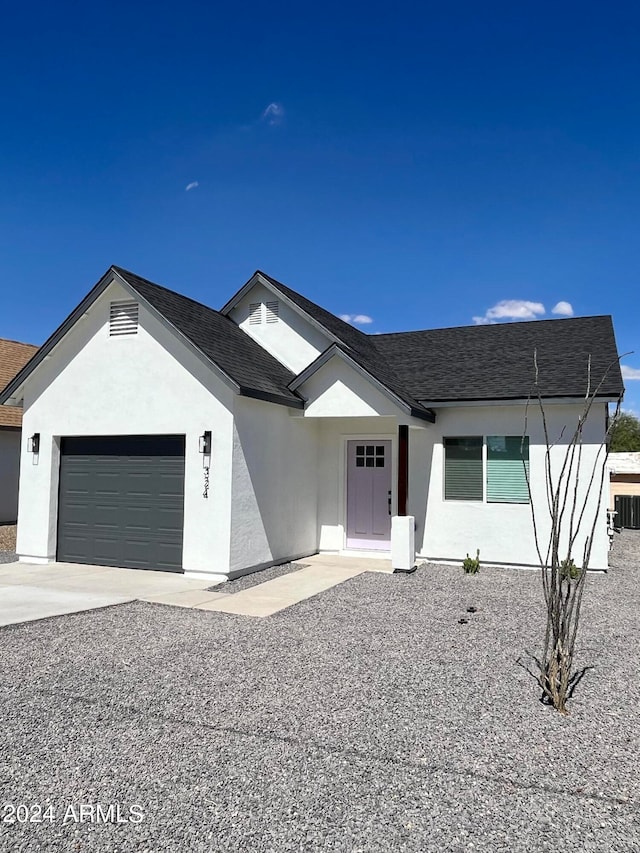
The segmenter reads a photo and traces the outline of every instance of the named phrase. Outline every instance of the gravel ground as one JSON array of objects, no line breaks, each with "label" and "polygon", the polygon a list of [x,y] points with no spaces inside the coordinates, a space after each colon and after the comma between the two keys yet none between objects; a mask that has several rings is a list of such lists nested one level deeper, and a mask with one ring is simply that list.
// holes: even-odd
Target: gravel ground
[{"label": "gravel ground", "polygon": [[[265,620],[139,603],[0,629],[1,801],[52,806],[51,820],[25,825],[0,824],[0,849],[10,851],[196,851],[381,851],[599,851],[640,851],[640,686],[638,675],[640,532],[625,532],[616,538],[612,572],[588,577],[581,635],[582,662],[592,664],[565,718],[540,703],[534,683],[514,661],[524,648],[538,648],[542,624],[539,578],[535,572],[483,568],[478,576],[464,576],[460,568],[426,565],[411,576],[367,573]],[[118,803],[124,821],[131,805],[140,804],[145,816],[140,823],[96,823],[96,808]],[[93,821],[74,822],[81,803],[94,805]]]},{"label": "gravel ground", "polygon": [[213,591],[221,591],[231,594],[247,589],[304,568],[305,563],[288,563],[277,566],[275,566],[243,576],[231,581],[226,581],[208,588]]},{"label": "gravel ground", "polygon": [[17,553],[12,551],[0,551],[0,564],[6,563],[10,563],[15,562],[18,558]]},{"label": "gravel ground", "polygon": [[17,528],[15,524],[13,525],[0,525],[0,552],[7,551],[15,552],[16,544],[16,536]]}]

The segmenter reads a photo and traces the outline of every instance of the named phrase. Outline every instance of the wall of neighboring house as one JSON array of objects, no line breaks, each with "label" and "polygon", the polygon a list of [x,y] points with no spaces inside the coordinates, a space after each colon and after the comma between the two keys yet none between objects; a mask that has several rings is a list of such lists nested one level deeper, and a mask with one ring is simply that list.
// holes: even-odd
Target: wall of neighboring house
[{"label": "wall of neighboring house", "polygon": [[[27,452],[23,437],[17,549],[23,559],[54,560],[56,555],[60,436],[182,434],[186,435],[183,567],[187,571],[225,574],[229,569],[231,468],[233,441],[233,391],[179,341],[177,337],[141,305],[137,335],[109,337],[109,308],[111,300],[132,299],[128,291],[113,283],[33,374],[26,385],[22,436],[40,432],[40,453],[35,457]],[[205,459],[198,449],[198,438],[207,429],[213,431],[209,498],[203,497]]]},{"label": "wall of neighboring house", "polygon": [[[275,357],[295,374],[300,372],[332,343],[328,336],[314,326],[294,309],[283,299],[261,284],[256,284],[231,311],[229,316],[248,334],[252,337],[266,350]],[[278,318],[276,322],[267,322],[266,304],[273,301],[278,302]],[[250,307],[257,304],[261,305],[260,323],[250,322]]]},{"label": "wall of neighboring house", "polygon": [[611,475],[610,488],[610,498],[609,505],[612,510],[615,506],[615,497],[618,495],[630,495],[635,496],[640,495],[640,473],[635,474],[623,474]]},{"label": "wall of neighboring house", "polygon": [[235,414],[231,506],[231,549],[230,570],[232,574],[309,555],[317,551],[317,482],[318,462],[317,423],[293,416],[286,407],[237,396],[234,410]]},{"label": "wall of neighboring house", "polygon": [[[433,430],[421,439],[432,446],[417,447],[415,440],[410,450],[412,463],[410,473],[410,513],[416,515],[418,527],[416,545],[420,555],[426,559],[462,560],[468,552],[473,556],[479,547],[482,562],[538,566],[538,561],[529,503],[489,503],[485,501],[444,500],[444,437],[523,435],[524,406],[440,407]],[[593,465],[597,467],[596,486],[590,494],[583,527],[573,552],[576,564],[580,564],[585,536],[588,532],[595,512],[598,516],[592,550],[590,568],[606,570],[608,563],[608,539],[606,529],[607,483],[601,491],[599,473],[602,469],[604,454],[600,450],[605,427],[605,405],[594,407],[585,428],[582,455],[581,495],[586,494],[587,484]],[[528,413],[530,445],[530,475],[532,495],[542,543],[547,546],[549,526],[545,485],[545,449],[543,428],[539,411],[533,406]],[[568,437],[575,425],[582,406],[549,404],[545,406],[550,440],[557,443],[552,452],[554,471],[559,472]],[[429,483],[428,494],[424,496],[415,493],[423,476]],[[564,438],[559,438],[565,427]]]},{"label": "wall of neighboring house", "polygon": [[0,524],[14,524],[17,518],[18,502],[18,488],[20,461],[20,441],[21,433],[19,429],[0,428]]}]

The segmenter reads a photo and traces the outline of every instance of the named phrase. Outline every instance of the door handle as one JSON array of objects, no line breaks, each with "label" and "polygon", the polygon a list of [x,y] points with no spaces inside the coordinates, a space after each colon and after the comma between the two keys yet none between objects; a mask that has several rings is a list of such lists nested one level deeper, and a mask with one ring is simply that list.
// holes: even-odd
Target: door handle
[{"label": "door handle", "polygon": [[390,517],[391,515],[391,490],[389,490],[388,493],[388,513]]}]

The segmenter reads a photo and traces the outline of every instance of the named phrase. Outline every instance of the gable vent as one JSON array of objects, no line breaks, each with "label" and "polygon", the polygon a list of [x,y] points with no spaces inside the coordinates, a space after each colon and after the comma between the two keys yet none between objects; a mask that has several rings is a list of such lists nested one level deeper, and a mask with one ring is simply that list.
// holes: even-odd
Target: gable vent
[{"label": "gable vent", "polygon": [[111,302],[110,307],[110,311],[109,332],[110,336],[114,336],[133,335],[137,334],[138,326],[139,304],[133,301],[122,300]]},{"label": "gable vent", "polygon": [[273,323],[278,322],[279,316],[279,301],[268,301],[266,304],[266,323]]},{"label": "gable vent", "polygon": [[251,303],[249,307],[249,324],[251,325],[260,324],[262,319],[262,303]]}]

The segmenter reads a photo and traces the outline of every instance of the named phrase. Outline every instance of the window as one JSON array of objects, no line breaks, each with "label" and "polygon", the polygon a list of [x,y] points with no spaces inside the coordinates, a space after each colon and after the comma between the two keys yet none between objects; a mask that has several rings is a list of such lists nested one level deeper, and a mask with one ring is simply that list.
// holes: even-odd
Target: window
[{"label": "window", "polygon": [[487,473],[486,477],[487,487],[486,502],[529,503],[529,495],[527,482],[529,473],[529,439],[518,436],[487,436]]},{"label": "window", "polygon": [[356,467],[385,467],[385,447],[377,445],[356,445]]},{"label": "window", "polygon": [[529,494],[527,482],[529,471],[529,439],[518,436],[486,436],[486,442],[483,437],[445,438],[444,495],[446,500],[482,501],[504,503],[529,503]]},{"label": "window", "polygon": [[482,437],[472,437],[468,438],[444,438],[445,454],[445,500],[468,500],[483,501],[483,461],[482,457],[483,441]]}]

